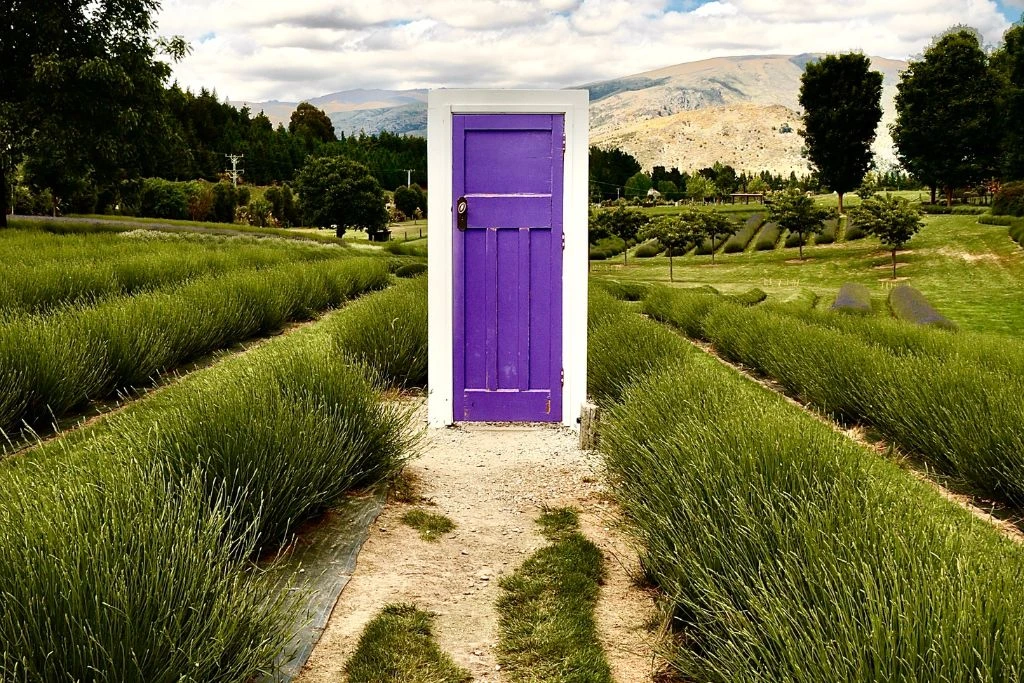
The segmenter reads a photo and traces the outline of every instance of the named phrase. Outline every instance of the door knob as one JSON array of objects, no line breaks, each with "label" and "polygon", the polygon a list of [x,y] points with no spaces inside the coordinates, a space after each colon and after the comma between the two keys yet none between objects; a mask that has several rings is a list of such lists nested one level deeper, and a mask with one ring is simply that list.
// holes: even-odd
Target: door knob
[{"label": "door knob", "polygon": [[457,222],[457,228],[461,231],[465,231],[468,226],[468,202],[467,198],[463,196],[458,199],[456,204]]}]

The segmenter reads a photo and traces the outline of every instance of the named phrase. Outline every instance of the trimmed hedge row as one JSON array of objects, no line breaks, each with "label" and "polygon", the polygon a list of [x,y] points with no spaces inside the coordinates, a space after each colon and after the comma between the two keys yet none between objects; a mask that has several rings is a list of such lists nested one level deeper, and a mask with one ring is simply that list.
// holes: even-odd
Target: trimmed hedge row
[{"label": "trimmed hedge row", "polygon": [[409,411],[384,403],[361,367],[333,352],[328,324],[320,324],[188,377],[99,424],[0,465],[0,594],[5,595],[5,609],[0,611],[0,679],[9,680],[247,681],[273,674],[279,656],[305,611],[299,599],[248,566],[251,559],[286,544],[299,524],[336,502],[345,492],[393,473],[407,456]]},{"label": "trimmed hedge row", "polygon": [[754,243],[754,249],[758,251],[773,250],[778,243],[781,236],[781,230],[777,223],[770,222],[764,224],[757,236]]},{"label": "trimmed hedge row", "polygon": [[[1024,373],[1004,372],[967,354],[929,355],[898,352],[867,342],[859,335],[816,326],[768,308],[743,308],[718,299],[708,305],[701,296],[675,292],[671,298],[647,299],[644,311],[712,344],[725,356],[779,382],[790,394],[843,421],[869,423],[887,440],[926,459],[938,470],[990,498],[1024,507],[1024,406],[1018,398],[1024,394]],[[1020,354],[1003,369],[1020,363]],[[953,336],[935,329],[931,334]]]},{"label": "trimmed hedge row", "polygon": [[821,245],[834,243],[837,238],[837,233],[839,225],[839,221],[836,219],[829,219],[824,221],[824,229],[815,238],[815,244]]},{"label": "trimmed hedge row", "polygon": [[652,239],[643,243],[636,248],[634,252],[634,258],[651,258],[664,251],[664,248],[657,239]]},{"label": "trimmed hedge row", "polygon": [[840,287],[835,300],[831,307],[832,310],[850,314],[865,315],[870,315],[872,311],[871,295],[870,291],[865,285],[857,283],[845,283]]},{"label": "trimmed hedge row", "polygon": [[844,237],[844,241],[854,241],[866,238],[868,234],[863,228],[856,223],[852,222],[847,219]]},{"label": "trimmed hedge row", "polygon": [[0,236],[0,259],[6,264],[0,274],[0,312],[7,314],[23,312],[42,313],[64,305],[93,303],[99,300],[133,294],[180,283],[194,278],[245,269],[264,268],[288,262],[329,260],[352,252],[298,243],[266,242],[242,238],[195,237],[144,232],[138,236],[103,234],[57,236],[43,231],[7,231]]},{"label": "trimmed hedge row", "polygon": [[[744,379],[689,347],[647,369],[631,368],[632,379],[618,401],[603,400],[601,444],[613,491],[640,546],[644,574],[662,590],[678,635],[666,655],[671,669],[682,679],[723,683],[853,681],[1021,680],[1024,624],[1017,616],[1024,607],[1024,549],[888,461],[859,446],[782,399]],[[632,323],[634,346],[649,346],[660,334],[656,327]],[[744,309],[722,302],[720,306],[754,318],[765,315],[760,309]],[[614,364],[600,356],[610,347],[601,344],[590,351],[598,365]]]},{"label": "trimmed hedge row", "polygon": [[891,290],[888,299],[889,306],[894,316],[898,319],[921,325],[929,325],[945,329],[956,329],[956,325],[936,310],[918,290],[908,285],[899,285]]},{"label": "trimmed hedge row", "polygon": [[753,239],[758,230],[764,221],[764,217],[760,214],[754,214],[745,220],[740,229],[727,240],[723,248],[723,253],[735,253],[744,251]]},{"label": "trimmed hedge row", "polygon": [[112,395],[123,389],[145,385],[156,375],[190,360],[251,337],[266,335],[292,320],[306,319],[351,297],[388,284],[386,265],[379,259],[355,258],[309,264],[287,264],[256,272],[248,271],[197,280],[176,289],[111,300],[89,308],[72,308],[43,318],[31,317],[15,318],[0,327],[0,382],[6,389],[0,396],[0,430],[9,434],[25,425],[37,428],[51,419],[74,413],[92,400]]}]

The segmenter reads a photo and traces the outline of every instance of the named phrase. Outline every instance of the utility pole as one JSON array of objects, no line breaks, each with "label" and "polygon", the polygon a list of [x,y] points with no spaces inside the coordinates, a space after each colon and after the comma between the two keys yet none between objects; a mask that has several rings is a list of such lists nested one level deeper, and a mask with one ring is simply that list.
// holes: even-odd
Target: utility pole
[{"label": "utility pole", "polygon": [[238,162],[244,159],[244,155],[229,154],[225,154],[225,157],[230,160],[232,168],[229,170],[225,169],[225,171],[231,178],[234,186],[237,187],[238,181],[244,173],[244,169],[237,169]]},{"label": "utility pole", "polygon": [[407,175],[407,183],[406,185],[407,187],[411,186],[411,173],[415,171],[415,169],[402,169],[406,171]]}]

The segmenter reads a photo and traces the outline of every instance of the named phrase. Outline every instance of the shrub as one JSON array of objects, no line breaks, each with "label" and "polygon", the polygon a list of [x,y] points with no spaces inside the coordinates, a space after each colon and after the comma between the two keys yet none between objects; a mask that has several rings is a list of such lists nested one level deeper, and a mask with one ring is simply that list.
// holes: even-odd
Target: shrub
[{"label": "shrub", "polygon": [[891,290],[888,299],[890,308],[896,318],[920,325],[929,325],[946,329],[955,329],[956,325],[942,315],[932,307],[925,297],[916,289],[907,285],[899,285]]},{"label": "shrub", "polygon": [[624,282],[613,280],[596,279],[592,281],[617,299],[627,301],[642,301],[651,288],[647,283],[641,282]]},{"label": "shrub", "polygon": [[7,413],[0,413],[0,431],[17,430],[23,421],[34,428],[77,409],[90,400],[104,397],[124,388],[143,386],[161,372],[232,343],[271,332],[290,320],[302,319],[360,293],[386,285],[386,265],[376,259],[347,259],[315,264],[289,264],[260,271],[244,271],[217,278],[202,278],[176,289],[109,301],[91,308],[72,309],[44,318],[20,318],[0,327],[0,379],[6,388]]},{"label": "shrub", "polygon": [[273,217],[271,204],[265,200],[257,198],[248,203],[247,208],[247,222],[251,225],[258,227],[267,227],[272,225]]},{"label": "shrub", "polygon": [[409,256],[426,257],[428,250],[428,244],[425,238],[424,240],[416,240],[409,242],[393,240],[385,242],[382,248],[386,252],[397,255]]},{"label": "shrub", "polygon": [[213,185],[212,189],[213,199],[213,208],[212,212],[214,221],[222,223],[233,223],[235,218],[235,214],[238,203],[238,195],[235,187],[230,183],[225,181],[221,181]]},{"label": "shrub", "polygon": [[664,248],[657,239],[651,239],[643,243],[636,248],[633,255],[637,258],[650,258],[656,256],[664,250]]},{"label": "shrub", "polygon": [[1006,226],[1010,226],[1016,224],[1019,220],[1012,216],[994,216],[990,214],[985,214],[978,219],[978,223],[987,225]]},{"label": "shrub", "polygon": [[61,458],[60,467],[35,458],[18,468],[6,467],[0,509],[0,588],[5,606],[0,616],[0,678],[7,680],[129,680],[158,682],[252,680],[269,671],[287,643],[294,623],[294,614],[282,601],[282,593],[257,574],[243,571],[237,558],[253,546],[251,533],[225,539],[231,514],[224,505],[206,499],[197,480],[171,485],[159,469],[128,455],[118,445],[118,452],[99,453],[99,460]]},{"label": "shrub", "polygon": [[919,208],[922,213],[940,215],[948,215],[953,213],[953,208],[942,204],[932,204],[922,203]]},{"label": "shrub", "polygon": [[423,263],[410,263],[399,266],[395,271],[396,277],[408,278],[412,278],[427,272],[427,264]]},{"label": "shrub", "polygon": [[823,230],[816,238],[816,244],[830,244],[835,242],[839,223],[837,219],[829,219],[824,222]]},{"label": "shrub", "polygon": [[871,292],[865,285],[857,283],[847,283],[841,286],[834,302],[831,306],[831,310],[860,315],[868,315],[872,313]]},{"label": "shrub", "polygon": [[399,389],[425,385],[427,376],[427,283],[425,278],[416,278],[401,283],[380,294],[354,303],[333,320],[330,329],[334,353],[349,357],[373,369],[385,385]]},{"label": "shrub", "polygon": [[855,241],[867,237],[867,233],[862,226],[859,225],[854,221],[847,219],[846,229],[844,237],[845,241]]},{"label": "shrub", "polygon": [[[605,260],[622,253],[626,248],[626,243],[620,238],[613,235],[601,239],[590,248],[591,257],[595,260]],[[597,258],[593,258],[596,254]]]},{"label": "shrub", "polygon": [[774,249],[778,243],[781,235],[781,230],[778,224],[770,221],[763,226],[755,241],[755,250],[759,251],[770,250]]},{"label": "shrub", "polygon": [[654,287],[645,299],[642,308],[644,313],[654,319],[663,322],[668,322],[684,331],[686,335],[696,339],[704,339],[703,320],[709,311],[721,301],[717,291],[698,288],[686,290],[674,290],[664,287]]},{"label": "shrub", "polygon": [[768,297],[767,293],[759,288],[753,288],[741,294],[727,296],[726,298],[731,301],[743,306],[752,306],[765,301]]},{"label": "shrub", "polygon": [[1024,216],[1024,181],[1004,183],[999,190],[994,196],[991,207],[991,213],[996,216],[1005,215],[1019,217]]},{"label": "shrub", "polygon": [[140,211],[142,216],[154,218],[173,219],[184,219],[188,217],[189,207],[188,198],[183,184],[175,183],[157,178],[148,178],[143,181]]},{"label": "shrub", "polygon": [[[677,335],[654,322],[634,315],[621,315],[616,307],[621,305],[603,290],[595,290],[591,295],[591,308],[596,310],[597,323],[592,325],[588,337],[588,390],[595,399],[603,404],[620,400],[627,386],[643,377],[647,373],[682,354],[689,345]],[[602,309],[607,309],[609,313],[602,313]]]},{"label": "shrub", "polygon": [[899,468],[709,359],[689,354],[682,368],[670,367],[640,379],[602,421],[602,450],[616,497],[641,547],[641,563],[671,609],[672,625],[681,632],[667,659],[680,679],[713,681],[940,680],[969,671],[1004,671],[1013,680],[1024,630],[1011,616],[1022,609],[1024,553],[1010,541]]},{"label": "shrub", "polygon": [[214,196],[212,185],[204,181],[200,180],[185,184],[185,190],[187,198],[187,211],[189,220],[202,222],[213,220]]},{"label": "shrub", "polygon": [[1018,223],[1010,227],[1009,232],[1010,237],[1021,246],[1024,247],[1024,223]]},{"label": "shrub", "polygon": [[[937,330],[910,326],[891,319],[882,321],[809,311],[780,314],[779,310],[765,307],[744,308],[718,300],[701,319],[668,320],[682,329],[695,328],[725,356],[778,381],[788,393],[843,421],[870,424],[880,436],[907,452],[916,453],[941,472],[989,498],[1017,505],[1024,504],[1024,441],[1018,425],[1024,424],[1024,407],[1017,397],[1024,393],[1024,349],[1011,340],[975,335],[964,338]],[[802,319],[818,319],[837,328],[817,327]],[[869,336],[842,330],[862,328]],[[791,351],[798,342],[800,353]]]}]

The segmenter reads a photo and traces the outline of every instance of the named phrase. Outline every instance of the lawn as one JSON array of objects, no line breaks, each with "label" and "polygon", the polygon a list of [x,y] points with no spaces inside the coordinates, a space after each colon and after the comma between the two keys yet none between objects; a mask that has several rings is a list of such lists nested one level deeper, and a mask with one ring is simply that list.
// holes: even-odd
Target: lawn
[{"label": "lawn", "polygon": [[[1018,334],[1024,327],[1024,251],[1009,239],[1006,227],[978,224],[976,216],[924,216],[925,226],[899,255],[898,281],[917,287],[940,312],[964,329]],[[860,241],[805,248],[806,260],[798,261],[796,249],[717,255],[713,266],[708,256],[675,257],[674,262],[675,285],[689,287],[709,284],[726,292],[739,292],[758,286],[776,300],[800,295],[805,289],[817,293],[827,305],[844,282],[857,282],[868,286],[875,298],[882,303],[893,285],[888,269],[890,256],[872,237]],[[669,282],[669,258],[660,256],[648,259],[631,259],[627,267],[618,260],[590,263],[591,275],[626,280]]]}]

